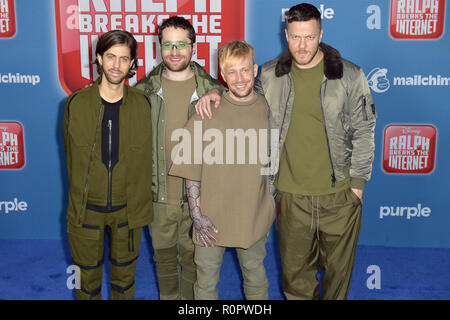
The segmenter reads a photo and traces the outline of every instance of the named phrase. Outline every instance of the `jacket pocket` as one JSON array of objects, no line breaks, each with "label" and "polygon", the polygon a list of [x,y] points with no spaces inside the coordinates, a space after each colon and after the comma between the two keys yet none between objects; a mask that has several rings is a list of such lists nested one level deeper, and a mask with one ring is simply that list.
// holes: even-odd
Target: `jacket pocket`
[{"label": "jacket pocket", "polygon": [[[72,112],[68,128],[68,135],[71,142],[74,146],[81,148],[88,147],[92,145],[94,141],[94,137],[95,133],[96,125],[97,122],[89,121],[87,116],[80,113],[81,112],[76,112],[72,111]],[[100,118],[97,120],[100,121]]]},{"label": "jacket pocket", "polygon": [[75,226],[69,223],[67,227],[69,243],[72,257],[75,263],[85,268],[91,269],[96,268],[103,263],[103,241],[101,228],[98,226],[85,225],[81,226]]},{"label": "jacket pocket", "polygon": [[149,143],[149,139],[151,139],[152,133],[152,123],[150,122],[141,121],[141,123],[134,123],[131,132],[132,132],[130,142],[130,148],[134,151],[138,151],[144,146]]},{"label": "jacket pocket", "polygon": [[69,136],[70,140],[72,143],[71,145],[76,147],[79,148],[87,148],[89,145],[89,138],[86,132],[81,131],[73,132],[72,132],[69,127]]},{"label": "jacket pocket", "polygon": [[140,152],[140,151],[144,146],[149,145],[149,140],[151,137],[151,135],[150,134],[146,135],[146,136],[135,139],[133,139],[133,141],[130,145],[131,151],[134,152]]},{"label": "jacket pocket", "polygon": [[372,95],[370,94],[364,94],[366,95],[362,95],[360,99],[362,104],[361,109],[362,117],[364,121],[367,121],[376,119],[377,117],[375,106]]}]

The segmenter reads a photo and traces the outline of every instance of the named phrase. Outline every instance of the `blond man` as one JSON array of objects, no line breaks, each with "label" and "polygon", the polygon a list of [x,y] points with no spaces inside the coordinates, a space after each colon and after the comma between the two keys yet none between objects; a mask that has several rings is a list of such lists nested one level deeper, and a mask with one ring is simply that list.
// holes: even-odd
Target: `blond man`
[{"label": "blond man", "polygon": [[[254,92],[253,87],[258,68],[254,61],[254,49],[244,41],[233,41],[224,45],[219,52],[219,60],[222,76],[229,88],[222,94],[221,107],[216,109],[212,118],[203,120],[196,114],[187,123],[182,141],[172,154],[173,164],[169,174],[186,178],[186,184],[191,215],[193,222],[193,238],[195,245],[195,262],[197,266],[197,279],[194,285],[194,297],[201,300],[218,298],[217,286],[224,253],[227,247],[236,248],[244,282],[244,292],[247,299],[268,299],[268,282],[263,262],[266,254],[265,246],[269,230],[274,220],[274,200],[270,193],[267,176],[262,174],[263,160],[259,157],[262,146],[267,147],[269,126],[268,119],[268,106],[264,97]],[[195,133],[201,125],[202,137],[214,136],[211,143],[203,141],[202,148],[195,147]],[[185,158],[187,145],[193,146],[190,159]]]}]

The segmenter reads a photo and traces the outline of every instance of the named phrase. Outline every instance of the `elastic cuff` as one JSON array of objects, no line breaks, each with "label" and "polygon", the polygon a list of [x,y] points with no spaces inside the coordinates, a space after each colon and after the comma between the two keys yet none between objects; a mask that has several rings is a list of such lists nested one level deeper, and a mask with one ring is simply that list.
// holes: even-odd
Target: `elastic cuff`
[{"label": "elastic cuff", "polygon": [[364,190],[366,182],[364,179],[358,178],[351,178],[350,183],[351,188],[355,188],[357,189]]}]

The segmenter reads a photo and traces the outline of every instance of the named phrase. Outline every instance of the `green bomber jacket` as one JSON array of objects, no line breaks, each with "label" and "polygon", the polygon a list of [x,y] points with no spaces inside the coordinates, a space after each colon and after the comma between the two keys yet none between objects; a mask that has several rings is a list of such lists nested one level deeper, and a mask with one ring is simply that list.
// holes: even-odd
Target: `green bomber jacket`
[{"label": "green bomber jacket", "polygon": [[[166,178],[167,173],[166,170],[165,147],[165,132],[166,106],[163,98],[161,77],[165,67],[162,62],[146,77],[139,81],[134,87],[142,90],[149,96],[152,107],[153,149],[152,155],[153,171],[152,181],[153,201],[160,203],[167,203]],[[221,92],[225,89],[220,82],[209,75],[198,63],[191,61],[190,66],[194,72],[196,83],[196,88],[190,100],[190,104],[188,110],[188,119],[195,113],[195,105],[198,99],[210,90],[216,88]]]},{"label": "green bomber jacket", "polygon": [[[332,182],[344,180],[349,174],[351,181],[351,186],[360,189],[364,189],[366,181],[370,180],[374,155],[374,130],[377,116],[374,104],[366,78],[361,68],[353,63],[342,58],[337,50],[321,42],[319,48],[324,52],[324,75],[320,90],[320,96],[325,128],[333,174],[331,178]],[[255,90],[266,97],[270,107],[270,128],[279,130],[278,148],[274,149],[279,153],[274,158],[279,160],[290,122],[295,92],[293,82],[290,73],[292,62],[292,56],[287,49],[279,58],[269,61],[262,65],[261,71],[255,82]],[[278,170],[278,162],[273,166]]]},{"label": "green bomber jacket", "polygon": [[[66,99],[62,129],[67,165],[69,188],[67,215],[67,222],[76,226],[82,226],[84,219],[90,186],[100,182],[90,175],[95,159],[101,158],[101,125],[104,109],[98,88],[100,78],[94,84],[72,94]],[[125,85],[122,103],[120,107],[120,141],[124,141],[121,147],[121,161],[126,162],[126,177],[122,180],[126,182],[126,206],[129,228],[132,229],[148,225],[153,218],[151,180],[152,174],[151,154],[152,150],[151,109],[148,97],[141,91]]]}]

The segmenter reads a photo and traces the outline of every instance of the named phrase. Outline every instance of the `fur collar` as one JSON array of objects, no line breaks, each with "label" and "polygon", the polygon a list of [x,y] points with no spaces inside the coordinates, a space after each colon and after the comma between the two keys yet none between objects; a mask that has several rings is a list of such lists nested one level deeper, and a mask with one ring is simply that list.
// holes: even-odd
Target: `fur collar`
[{"label": "fur collar", "polygon": [[[342,78],[343,74],[343,66],[342,59],[339,52],[334,48],[322,42],[319,44],[319,48],[323,51],[324,55],[324,74],[328,79],[333,80]],[[276,65],[275,72],[276,76],[280,77],[290,72],[292,61],[292,56],[288,49],[279,57]]]}]

